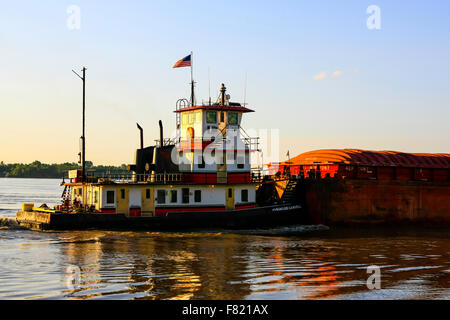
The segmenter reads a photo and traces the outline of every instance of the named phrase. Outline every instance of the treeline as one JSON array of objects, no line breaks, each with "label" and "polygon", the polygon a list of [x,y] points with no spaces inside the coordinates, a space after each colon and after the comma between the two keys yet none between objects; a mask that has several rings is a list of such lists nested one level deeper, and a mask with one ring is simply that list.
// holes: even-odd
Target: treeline
[{"label": "treeline", "polygon": [[[80,165],[76,163],[49,164],[45,164],[38,161],[35,161],[29,164],[16,163],[14,164],[5,164],[2,160],[0,163],[0,177],[9,177],[32,178],[58,178],[67,177],[67,170],[81,169]],[[86,168],[88,172],[105,173],[109,172],[114,173],[122,172],[126,171],[126,167],[125,163],[120,166],[104,166],[102,165],[94,166],[91,161],[86,161]]]}]

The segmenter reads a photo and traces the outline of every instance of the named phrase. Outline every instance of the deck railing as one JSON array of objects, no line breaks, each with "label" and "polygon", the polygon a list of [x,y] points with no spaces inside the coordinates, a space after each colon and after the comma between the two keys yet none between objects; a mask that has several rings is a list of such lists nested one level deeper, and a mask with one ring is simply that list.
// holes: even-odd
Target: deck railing
[{"label": "deck railing", "polygon": [[[102,172],[97,174],[91,173],[86,178],[85,182],[94,183],[110,183],[133,184],[139,183],[146,184],[160,184],[195,183],[216,184],[216,175],[213,173],[194,173],[196,174],[188,173],[150,173],[146,174],[124,173],[114,173]],[[252,168],[249,175],[242,177],[234,177],[232,182],[236,183],[238,180],[242,183],[260,183],[264,181],[264,179],[273,179],[277,177],[268,176],[266,171],[259,168]],[[73,179],[69,179],[69,182],[77,182]]]},{"label": "deck railing", "polygon": [[170,183],[181,182],[182,177],[182,173],[158,173],[140,174],[136,174],[131,173],[127,174],[103,174],[96,176],[99,178],[99,182],[104,181],[112,181],[116,183],[161,183],[165,184],[166,183]]}]

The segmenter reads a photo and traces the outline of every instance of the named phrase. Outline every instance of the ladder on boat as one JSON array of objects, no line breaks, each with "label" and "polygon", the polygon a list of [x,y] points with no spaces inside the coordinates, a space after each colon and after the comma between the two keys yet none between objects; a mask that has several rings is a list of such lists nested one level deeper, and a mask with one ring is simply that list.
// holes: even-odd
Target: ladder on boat
[{"label": "ladder on boat", "polygon": [[294,200],[296,187],[297,187],[298,181],[297,179],[290,179],[286,187],[280,200],[282,201],[280,202],[284,204],[288,203],[292,203],[292,200]]},{"label": "ladder on boat", "polygon": [[67,210],[70,205],[71,201],[71,186],[67,186],[67,184],[64,189],[61,197],[62,199],[62,206],[64,207],[68,207],[66,208]]}]

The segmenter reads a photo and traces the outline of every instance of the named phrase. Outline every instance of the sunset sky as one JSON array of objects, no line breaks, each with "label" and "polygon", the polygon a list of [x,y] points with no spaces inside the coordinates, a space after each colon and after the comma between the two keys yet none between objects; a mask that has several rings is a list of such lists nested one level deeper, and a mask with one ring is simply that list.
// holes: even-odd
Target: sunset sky
[{"label": "sunset sky", "polygon": [[[193,51],[197,98],[208,100],[208,68],[210,72],[212,98],[216,100],[220,83],[224,82],[233,101],[244,101],[245,82],[247,77],[246,103],[257,112],[246,115],[243,127],[256,130],[279,130],[279,157],[283,160],[288,149],[291,156],[311,150],[330,148],[352,148],[417,152],[450,153],[450,1],[363,1],[121,1],[2,1],[0,12],[0,160],[7,163],[40,161],[51,163],[76,162],[81,132],[81,104],[82,82],[70,70],[87,66],[87,159],[97,164],[133,163],[134,150],[139,146],[138,121],[144,129],[146,146],[158,138],[158,119],[163,121],[167,136],[175,129],[175,101],[189,95],[190,68],[171,69],[175,62]],[[379,6],[381,14],[381,29],[368,29],[366,22],[370,15],[366,11],[370,5]],[[80,29],[70,29],[68,8],[72,5],[80,7]]]}]

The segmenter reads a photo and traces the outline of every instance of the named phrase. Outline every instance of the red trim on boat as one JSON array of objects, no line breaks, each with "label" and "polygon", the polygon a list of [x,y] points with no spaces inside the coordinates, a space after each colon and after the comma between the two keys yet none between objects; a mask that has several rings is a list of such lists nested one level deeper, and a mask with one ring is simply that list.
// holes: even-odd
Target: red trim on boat
[{"label": "red trim on boat", "polygon": [[[219,206],[211,207],[212,206],[205,207],[189,207],[178,206],[174,207],[163,207],[155,208],[155,216],[166,216],[168,212],[197,212],[218,211],[224,211],[226,210],[225,206]],[[252,203],[250,204],[240,204],[235,206],[235,210],[247,209],[256,207],[256,203]]]},{"label": "red trim on boat", "polygon": [[132,217],[138,217],[142,215],[141,210],[141,208],[130,208],[129,211],[129,216]]},{"label": "red trim on boat", "polygon": [[182,207],[178,206],[176,207],[163,207],[155,208],[155,216],[166,216],[168,212],[197,212],[202,211],[200,212],[209,211],[224,211],[226,207],[222,206],[212,207],[211,206],[207,207]]},{"label": "red trim on boat", "polygon": [[116,213],[116,209],[114,208],[102,208],[98,211],[101,213]]},{"label": "red trim on boat", "polygon": [[227,106],[217,105],[213,105],[211,106],[196,106],[183,108],[175,110],[174,112],[181,112],[197,110],[203,109],[207,110],[216,111],[233,111],[246,113],[247,112],[254,112],[254,110],[245,107],[239,106]]},{"label": "red trim on boat", "polygon": [[248,205],[236,205],[236,207],[235,208],[239,210],[244,209],[255,208],[256,206],[256,204],[250,204]]}]

